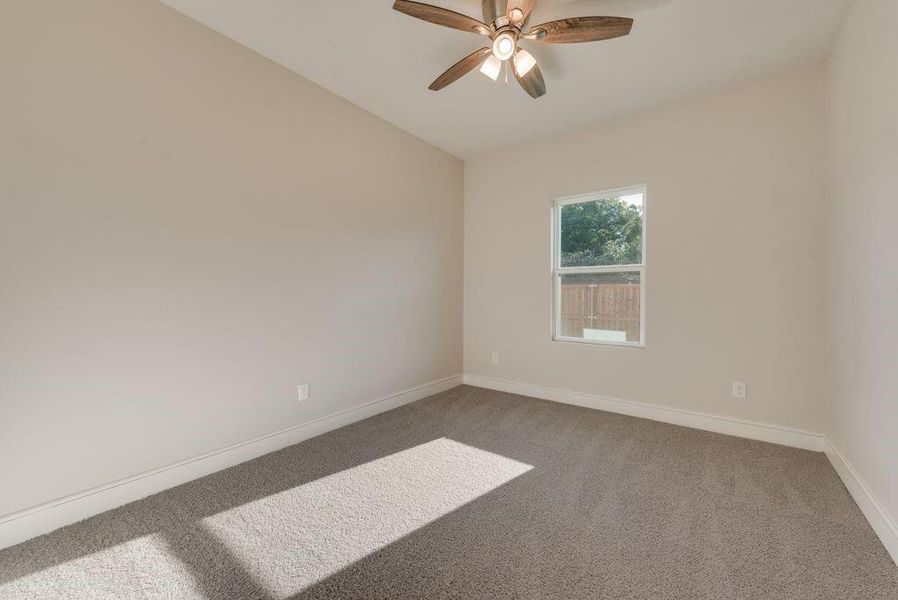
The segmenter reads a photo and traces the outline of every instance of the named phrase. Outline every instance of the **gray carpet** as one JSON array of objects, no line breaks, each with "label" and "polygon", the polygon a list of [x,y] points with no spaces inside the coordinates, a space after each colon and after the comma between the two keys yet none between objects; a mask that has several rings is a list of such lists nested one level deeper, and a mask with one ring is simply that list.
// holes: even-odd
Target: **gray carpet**
[{"label": "gray carpet", "polygon": [[419,598],[786,599],[898,599],[898,571],[823,455],[470,387],[460,387],[75,524],[0,553],[0,598],[222,598]]}]

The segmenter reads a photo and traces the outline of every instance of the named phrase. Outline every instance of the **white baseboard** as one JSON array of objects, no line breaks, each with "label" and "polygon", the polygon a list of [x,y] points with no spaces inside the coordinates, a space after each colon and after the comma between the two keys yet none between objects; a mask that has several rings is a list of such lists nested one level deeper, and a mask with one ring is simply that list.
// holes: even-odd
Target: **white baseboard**
[{"label": "white baseboard", "polygon": [[650,404],[609,398],[602,396],[492,378],[466,374],[463,379],[465,384],[594,409],[621,414],[708,431],[820,452],[824,451],[824,435],[768,424],[742,420]]},{"label": "white baseboard", "polygon": [[380,413],[452,388],[462,383],[462,375],[456,375],[419,386],[381,398],[305,423],[237,444],[83,491],[14,513],[0,516],[0,549],[13,545],[103,512],[297,443]]},{"label": "white baseboard", "polygon": [[848,490],[895,563],[898,565],[898,523],[890,515],[865,482],[858,472],[839,450],[827,438],[825,448],[826,455]]}]

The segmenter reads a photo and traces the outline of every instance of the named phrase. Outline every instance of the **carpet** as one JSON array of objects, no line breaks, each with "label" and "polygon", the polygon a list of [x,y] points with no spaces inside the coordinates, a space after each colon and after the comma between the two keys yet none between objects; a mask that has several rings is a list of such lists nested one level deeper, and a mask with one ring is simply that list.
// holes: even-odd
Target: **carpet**
[{"label": "carpet", "polygon": [[824,456],[810,452],[466,386],[462,386],[108,512],[0,552],[0,599],[89,598],[277,599],[294,598],[503,598],[876,600],[898,599],[898,571]]}]

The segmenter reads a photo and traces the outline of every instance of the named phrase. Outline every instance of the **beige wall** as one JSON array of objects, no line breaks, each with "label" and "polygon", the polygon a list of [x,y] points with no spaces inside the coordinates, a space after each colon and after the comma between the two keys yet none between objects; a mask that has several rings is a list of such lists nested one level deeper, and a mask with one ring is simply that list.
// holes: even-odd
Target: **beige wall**
[{"label": "beige wall", "polygon": [[[466,164],[465,247],[465,373],[771,423],[821,432],[822,321],[820,264],[822,244],[824,113],[822,68],[813,69],[763,81],[531,145],[511,147]],[[550,206],[555,198],[638,184],[648,185],[647,310],[647,349],[604,347],[551,341]],[[730,399],[733,380],[749,381],[748,401]],[[500,365],[489,363],[492,350],[500,353]]]},{"label": "beige wall", "polygon": [[[461,371],[463,163],[157,3],[147,0],[3,0],[0,9],[0,515],[295,424]],[[296,404],[296,384],[310,380],[314,397],[305,405]]]},{"label": "beige wall", "polygon": [[839,40],[829,67],[829,194],[831,206],[828,292],[829,350],[829,394],[827,432],[831,440],[861,476],[889,514],[894,531],[898,532],[898,341],[898,141],[898,36],[898,4],[893,0],[861,0],[856,3]]}]

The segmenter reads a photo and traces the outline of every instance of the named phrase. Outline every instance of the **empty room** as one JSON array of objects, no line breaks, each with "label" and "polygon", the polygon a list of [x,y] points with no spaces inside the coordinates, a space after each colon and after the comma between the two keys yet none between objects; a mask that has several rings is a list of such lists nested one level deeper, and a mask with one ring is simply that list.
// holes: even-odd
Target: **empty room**
[{"label": "empty room", "polygon": [[897,0],[218,0],[0,0],[0,600],[79,599],[287,600],[292,599],[898,600],[898,9]]}]

